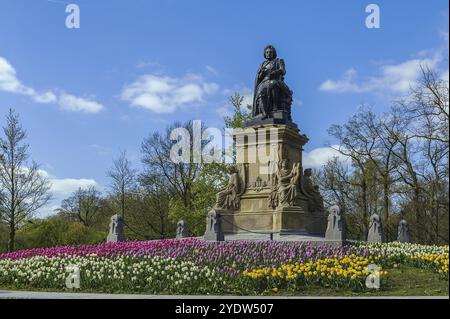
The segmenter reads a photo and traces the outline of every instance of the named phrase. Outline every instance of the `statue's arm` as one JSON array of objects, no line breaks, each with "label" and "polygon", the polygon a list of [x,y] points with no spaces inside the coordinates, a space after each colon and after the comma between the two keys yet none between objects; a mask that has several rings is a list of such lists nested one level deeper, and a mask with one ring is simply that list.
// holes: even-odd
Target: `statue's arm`
[{"label": "statue's arm", "polygon": [[275,70],[272,71],[272,77],[276,77],[283,76],[286,74],[285,64],[283,59],[279,59],[277,64]]}]

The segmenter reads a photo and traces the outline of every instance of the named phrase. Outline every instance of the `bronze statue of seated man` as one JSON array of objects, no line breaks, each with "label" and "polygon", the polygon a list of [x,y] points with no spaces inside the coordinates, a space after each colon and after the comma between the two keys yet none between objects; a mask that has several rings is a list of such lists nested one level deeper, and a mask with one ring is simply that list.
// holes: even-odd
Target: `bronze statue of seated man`
[{"label": "bronze statue of seated man", "polygon": [[292,92],[284,82],[284,76],[286,73],[284,60],[277,57],[276,51],[274,47],[269,44],[264,50],[264,56],[266,60],[262,63],[258,70],[255,82],[253,105],[252,112],[252,117],[257,117],[266,118],[271,117],[272,112],[281,111],[285,111],[290,119],[290,108],[292,101]]}]

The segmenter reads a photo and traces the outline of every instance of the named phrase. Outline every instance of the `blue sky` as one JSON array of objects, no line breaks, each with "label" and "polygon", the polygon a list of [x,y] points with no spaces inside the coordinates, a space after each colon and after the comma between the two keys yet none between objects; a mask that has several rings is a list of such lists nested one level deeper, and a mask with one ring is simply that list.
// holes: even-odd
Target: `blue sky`
[{"label": "blue sky", "polygon": [[[305,162],[314,167],[319,166],[334,153],[323,146],[331,141],[326,130],[331,124],[344,122],[362,102],[371,104],[376,112],[384,112],[392,99],[402,95],[417,78],[419,65],[430,65],[448,79],[448,0],[412,1],[251,1],[208,1],[204,0],[174,1],[14,0],[0,0],[0,116],[3,122],[9,106],[17,110],[28,133],[32,156],[52,180],[55,199],[41,214],[46,214],[77,187],[96,183],[101,190],[109,184],[105,173],[120,150],[126,149],[136,167],[140,166],[140,144],[143,138],[177,120],[200,119],[210,126],[223,127],[223,116],[232,110],[226,98],[236,91],[250,98],[256,69],[262,61],[262,51],[266,44],[273,44],[286,63],[287,71],[285,81],[294,92],[293,116],[302,131],[311,138],[306,147]],[[364,9],[372,2],[380,6],[381,29],[368,29],[365,24],[367,14]],[[80,29],[68,29],[65,25],[67,14],[65,8],[68,3],[78,4],[80,9]]]}]

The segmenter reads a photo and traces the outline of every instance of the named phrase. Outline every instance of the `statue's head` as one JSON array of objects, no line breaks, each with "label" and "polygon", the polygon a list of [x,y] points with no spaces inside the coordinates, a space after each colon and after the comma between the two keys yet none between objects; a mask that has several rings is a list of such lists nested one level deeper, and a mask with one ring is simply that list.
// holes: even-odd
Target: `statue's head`
[{"label": "statue's head", "polygon": [[232,165],[231,165],[228,170],[229,171],[229,175],[230,174],[238,173],[238,170],[236,166]]},{"label": "statue's head", "polygon": [[308,168],[304,170],[304,176],[309,177],[313,176],[312,175],[312,169],[310,168]]},{"label": "statue's head", "polygon": [[341,210],[339,206],[338,205],[334,205],[329,208],[329,214],[332,215],[339,215],[341,214]]},{"label": "statue's head", "polygon": [[379,223],[380,221],[380,216],[378,214],[374,213],[375,214],[372,214],[370,218],[371,222]]},{"label": "statue's head", "polygon": [[276,58],[277,56],[276,49],[271,45],[267,45],[264,50],[264,58],[268,60],[272,60]]},{"label": "statue's head", "polygon": [[287,159],[283,159],[281,162],[281,168],[283,169],[287,169],[289,164],[289,161]]}]

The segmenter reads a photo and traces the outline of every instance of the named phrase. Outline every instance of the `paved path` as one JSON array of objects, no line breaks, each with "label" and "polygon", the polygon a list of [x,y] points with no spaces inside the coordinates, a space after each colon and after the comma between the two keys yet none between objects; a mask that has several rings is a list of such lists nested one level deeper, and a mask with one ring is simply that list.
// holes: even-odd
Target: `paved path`
[{"label": "paved path", "polygon": [[[355,297],[327,297],[323,296],[318,297],[310,296],[275,296],[218,296],[204,295],[200,296],[186,295],[150,295],[128,294],[114,294],[92,293],[74,293],[52,292],[40,292],[22,291],[0,290],[0,299],[221,299],[225,300],[246,299],[337,299],[354,299]],[[382,298],[399,299],[448,299],[448,296],[420,296],[398,297],[382,297],[374,296],[372,297],[356,297],[359,299],[378,299]]]}]

